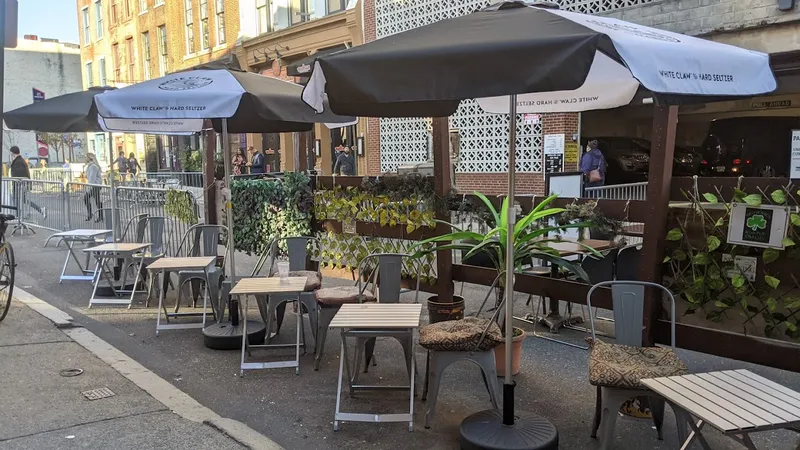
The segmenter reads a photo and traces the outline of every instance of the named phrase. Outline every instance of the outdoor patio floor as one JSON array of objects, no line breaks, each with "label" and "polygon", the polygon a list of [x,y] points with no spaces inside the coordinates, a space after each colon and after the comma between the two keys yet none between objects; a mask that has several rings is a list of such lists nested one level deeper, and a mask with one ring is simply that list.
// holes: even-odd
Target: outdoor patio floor
[{"label": "outdoor patio floor", "polygon": [[[323,362],[319,372],[313,371],[311,350],[301,358],[301,373],[297,377],[292,369],[277,369],[246,372],[244,378],[238,377],[240,352],[211,350],[204,347],[200,330],[163,331],[160,337],[155,336],[155,308],[87,308],[91,287],[88,282],[57,282],[66,250],[52,245],[44,249],[42,245],[49,232],[40,230],[38,235],[10,238],[17,255],[17,286],[70,313],[76,321],[222,416],[242,421],[288,449],[359,449],[369,447],[377,449],[458,449],[458,425],[466,415],[491,407],[477,367],[465,362],[454,365],[446,372],[439,395],[437,410],[430,429],[423,428],[426,404],[420,400],[424,376],[425,353],[421,347],[415,348],[419,371],[417,386],[419,394],[415,403],[415,431],[410,434],[404,424],[343,423],[339,432],[332,431],[340,340],[338,332],[329,332]],[[561,449],[595,449],[598,442],[589,438],[596,391],[587,381],[587,352],[534,337],[531,325],[515,322],[530,333],[524,343],[522,369],[517,377],[516,404],[518,409],[537,413],[551,420],[559,430]],[[665,441],[658,441],[652,422],[624,419],[617,422],[616,449],[676,449],[678,445],[673,413],[668,408],[664,428]],[[692,352],[680,351],[692,372],[745,368],[799,391],[800,375]],[[380,339],[376,348],[378,363],[362,380],[379,383],[400,384],[404,378],[404,365],[399,344],[387,339]],[[408,406],[407,393],[362,393],[352,400],[344,394],[343,409],[376,412],[401,412]],[[780,431],[756,434],[754,438],[758,447],[773,450],[796,449],[798,434]],[[486,292],[486,287],[466,285],[467,314],[475,313]],[[714,449],[738,449],[738,444],[708,429],[705,433]],[[293,350],[254,350],[252,358],[291,359]],[[289,310],[278,341],[289,342],[294,338],[294,318]],[[248,274],[256,258],[236,254],[237,273]],[[586,334],[565,329],[558,337],[582,345]],[[530,310],[525,304],[526,295],[517,294],[514,305],[519,316]],[[351,281],[326,277],[324,286],[345,285]],[[251,303],[251,316],[256,319],[257,311]],[[423,302],[428,294],[420,293]]]}]

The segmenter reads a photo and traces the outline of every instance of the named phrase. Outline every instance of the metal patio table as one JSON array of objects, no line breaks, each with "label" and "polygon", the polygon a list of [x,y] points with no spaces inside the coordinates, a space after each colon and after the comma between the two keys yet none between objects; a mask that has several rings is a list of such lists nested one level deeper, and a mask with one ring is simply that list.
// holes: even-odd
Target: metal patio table
[{"label": "metal patio table", "polygon": [[[208,281],[208,270],[216,264],[216,256],[205,256],[203,257],[163,257],[148,265],[147,269],[150,273],[152,282],[155,283],[154,272],[159,271],[161,276],[159,294],[159,300],[157,313],[156,336],[158,336],[161,330],[188,329],[200,329],[205,328],[210,292],[208,284],[206,282],[203,299],[203,312],[168,312],[164,303],[165,293],[166,292],[164,278],[170,272],[178,272],[182,270],[203,270]],[[161,324],[161,316],[162,308],[168,323],[170,318],[181,317],[193,317],[202,316],[202,323],[165,324]],[[212,299],[212,309],[214,306],[214,300]],[[176,288],[181,289],[180,285]]]},{"label": "metal patio table", "polygon": [[[141,276],[142,262],[135,264],[136,272],[131,290],[127,290],[127,269],[135,260],[134,255],[146,250],[152,244],[146,243],[107,243],[82,250],[86,253],[93,255],[97,262],[94,277],[94,285],[88,308],[98,304],[127,305],[129,309],[137,292],[136,287]],[[116,288],[113,266],[109,266],[109,261],[123,260],[122,268],[123,268],[121,289]],[[96,293],[102,279],[110,285],[113,297],[96,298]],[[122,294],[130,294],[129,298],[122,298]]]},{"label": "metal patio table", "polygon": [[[363,304],[344,304],[331,321],[330,328],[341,328],[342,338],[335,413],[333,425],[335,431],[339,430],[339,421],[368,422],[408,422],[409,431],[413,431],[414,392],[415,386],[415,359],[413,355],[413,345],[409,350],[412,354],[410,359],[409,386],[369,385],[355,385],[351,376],[346,340],[349,337],[371,338],[384,337],[409,337],[420,326],[421,304],[395,304],[365,303]],[[358,413],[341,412],[341,397],[343,378],[346,374],[351,396],[355,391],[368,390],[409,390],[409,412],[392,414]]]},{"label": "metal patio table", "polygon": [[[65,259],[59,281],[61,283],[65,280],[70,280],[93,281],[95,277],[95,271],[89,268],[88,260],[85,268],[75,251],[75,245],[79,243],[90,243],[95,242],[98,238],[102,238],[113,232],[110,230],[84,229],[78,229],[57,233],[51,236],[47,239],[59,238],[66,243],[68,252]],[[66,272],[70,259],[74,260],[80,271],[81,275],[67,275]]]},{"label": "metal patio table", "polygon": [[[229,294],[243,297],[244,302],[240,302],[243,306],[243,313],[241,319],[243,326],[242,349],[240,369],[240,377],[243,376],[245,370],[278,368],[295,368],[295,373],[299,376],[299,368],[302,322],[302,317],[300,303],[300,295],[305,289],[307,277],[288,277],[282,280],[278,277],[262,277],[244,278],[238,281]],[[247,322],[249,297],[256,295],[269,295],[272,294],[298,294],[296,342],[292,344],[272,344],[252,345],[248,343]],[[246,356],[252,348],[286,348],[295,346],[296,350],[295,360],[286,361],[258,362],[246,362]]]}]

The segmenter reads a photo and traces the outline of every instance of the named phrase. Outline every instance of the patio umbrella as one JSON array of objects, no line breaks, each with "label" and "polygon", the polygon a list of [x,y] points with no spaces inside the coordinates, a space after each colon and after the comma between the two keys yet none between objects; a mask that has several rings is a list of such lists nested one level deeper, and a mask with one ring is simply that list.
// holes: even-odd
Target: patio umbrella
[{"label": "patio umbrella", "polygon": [[314,123],[335,123],[352,122],[355,118],[338,116],[330,112],[318,115],[301,100],[302,86],[289,82],[252,73],[228,69],[199,69],[175,73],[102,94],[95,98],[98,112],[104,119],[211,119],[217,132],[223,132],[223,119],[227,120],[227,132],[234,133],[256,132],[261,133],[310,131]]},{"label": "patio umbrella", "polygon": [[8,112],[4,113],[4,122],[9,129],[32,130],[43,132],[64,133],[87,132],[100,132],[105,131],[98,122],[97,113],[93,101],[95,96],[104,92],[116,89],[112,87],[93,87],[86,90],[62,95],[24,106]]},{"label": "patio umbrella", "polygon": [[[301,100],[302,86],[289,82],[256,74],[226,68],[222,69],[201,69],[178,72],[99,95],[94,99],[99,114],[104,120],[123,119],[133,119],[146,130],[151,119],[160,125],[169,120],[175,120],[177,128],[182,127],[186,120],[199,119],[209,119],[213,122],[215,130],[222,133],[226,187],[230,187],[231,162],[228,133],[257,133],[302,132],[311,130],[314,123],[326,123],[330,127],[354,123],[355,117],[339,116],[331,112],[318,114]],[[235,281],[235,267],[234,252],[231,246],[229,267],[232,281]],[[233,229],[232,214],[227,214],[227,224],[230,234]],[[152,125],[167,131],[170,126]]]},{"label": "patio umbrella", "polygon": [[[639,84],[652,92],[657,101],[681,101],[702,96],[751,96],[774,91],[776,83],[765,54],[624,22],[613,18],[590,16],[514,1],[496,4],[466,16],[441,21],[356,47],[317,58],[302,98],[319,112],[326,110],[323,101],[327,93],[332,111],[342,114],[383,117],[420,117],[453,115],[461,99],[499,97],[482,103],[491,110],[510,114],[508,195],[513,199],[516,144],[516,116],[521,97],[524,106],[534,112],[564,112],[621,106],[631,101]],[[470,444],[484,448],[530,448],[540,423],[534,416],[517,414],[525,419],[515,422],[511,357],[507,350],[502,418],[493,413],[479,413],[469,417],[462,423],[462,439],[470,428]],[[506,345],[509,350],[512,344],[512,289],[506,289]],[[506,286],[513,286],[513,235],[508,232]],[[513,228],[515,221],[514,208],[509,208],[508,226]]]}]

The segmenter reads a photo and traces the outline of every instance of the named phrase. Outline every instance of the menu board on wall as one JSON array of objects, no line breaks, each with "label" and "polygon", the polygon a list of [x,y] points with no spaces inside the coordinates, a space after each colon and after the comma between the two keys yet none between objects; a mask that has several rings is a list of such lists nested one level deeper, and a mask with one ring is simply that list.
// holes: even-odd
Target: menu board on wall
[{"label": "menu board on wall", "polygon": [[790,174],[790,178],[794,180],[800,179],[800,130],[793,130],[791,140]]},{"label": "menu board on wall", "polygon": [[554,173],[563,172],[564,168],[565,134],[552,134],[550,135],[544,135],[544,152],[545,173]]}]

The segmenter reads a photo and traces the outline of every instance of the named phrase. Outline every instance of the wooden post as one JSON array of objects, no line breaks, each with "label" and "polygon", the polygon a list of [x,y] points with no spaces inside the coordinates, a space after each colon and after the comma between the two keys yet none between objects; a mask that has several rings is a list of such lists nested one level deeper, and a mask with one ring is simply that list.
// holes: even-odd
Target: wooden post
[{"label": "wooden post", "polygon": [[[667,228],[675,139],[678,116],[678,106],[656,106],[654,109],[648,184],[646,193],[649,213],[644,225],[642,263],[639,269],[640,280],[662,284],[661,268],[664,256],[664,245]],[[643,340],[646,345],[653,345],[652,325],[660,312],[661,308],[661,293],[649,288],[644,307],[644,321]]]},{"label": "wooden post", "polygon": [[[451,173],[449,123],[448,117],[432,118],[432,137],[434,168],[434,187],[436,195],[444,199],[449,195],[451,188]],[[446,303],[452,302],[454,287],[452,279],[452,251],[437,251],[437,283],[439,302]],[[449,213],[442,211],[437,211],[437,219],[450,221]]]},{"label": "wooden post", "polygon": [[206,120],[204,124],[205,149],[203,170],[204,174],[204,188],[203,192],[205,208],[205,224],[217,224],[217,211],[215,181],[215,157],[217,145],[217,135],[210,120]]},{"label": "wooden post", "polygon": [[308,167],[308,155],[307,157],[310,132],[301,132],[297,134],[299,138],[299,143],[297,147],[299,153],[297,158],[295,160],[297,163],[295,169],[295,171],[299,173],[303,173],[307,171]]}]

